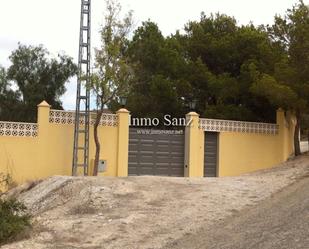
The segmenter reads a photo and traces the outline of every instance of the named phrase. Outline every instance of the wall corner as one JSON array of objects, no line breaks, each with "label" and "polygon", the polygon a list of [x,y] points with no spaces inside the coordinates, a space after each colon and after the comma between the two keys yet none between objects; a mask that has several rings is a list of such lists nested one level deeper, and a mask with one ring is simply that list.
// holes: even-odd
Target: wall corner
[{"label": "wall corner", "polygon": [[287,157],[288,159],[287,150],[287,146],[288,140],[287,142],[288,137],[286,125],[286,119],[285,115],[286,115],[285,111],[281,108],[279,108],[276,112],[276,122],[278,126],[278,140],[279,146],[277,147],[281,148],[281,162],[286,161]]}]

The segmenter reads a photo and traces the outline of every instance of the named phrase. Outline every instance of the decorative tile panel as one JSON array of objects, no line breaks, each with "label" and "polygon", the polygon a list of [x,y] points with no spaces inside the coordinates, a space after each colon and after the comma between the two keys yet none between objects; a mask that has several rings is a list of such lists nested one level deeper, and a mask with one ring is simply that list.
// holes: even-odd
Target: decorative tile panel
[{"label": "decorative tile panel", "polygon": [[38,125],[33,123],[24,123],[6,122],[0,122],[0,136],[20,137],[37,137],[38,135]]},{"label": "decorative tile panel", "polygon": [[238,121],[227,120],[207,119],[200,119],[200,129],[205,130],[203,131],[224,132],[237,132],[252,133],[269,134],[274,135],[278,134],[278,131],[279,127],[277,124],[265,123],[250,122]]},{"label": "decorative tile panel", "polygon": [[[103,114],[101,119],[100,124],[102,126],[111,126],[115,127],[118,126],[118,116],[114,114]],[[93,119],[92,117],[90,124],[91,122],[91,125],[94,125],[95,121],[95,115],[93,115]]]},{"label": "decorative tile panel", "polygon": [[[50,113],[49,117],[49,121],[50,123],[59,124],[67,124],[71,125],[75,123],[75,112],[71,112],[55,110],[51,110]],[[100,123],[101,126],[111,126],[116,127],[118,124],[118,116],[114,114],[108,114],[104,113],[102,116]],[[96,114],[95,113],[91,113],[90,118],[91,116],[90,124],[93,126],[95,122],[95,118]],[[81,116],[80,119],[80,124],[84,124],[85,122],[85,117]]]},{"label": "decorative tile panel", "polygon": [[49,121],[50,123],[61,124],[74,124],[75,116],[75,112],[68,112],[55,110],[51,110],[49,116]]}]

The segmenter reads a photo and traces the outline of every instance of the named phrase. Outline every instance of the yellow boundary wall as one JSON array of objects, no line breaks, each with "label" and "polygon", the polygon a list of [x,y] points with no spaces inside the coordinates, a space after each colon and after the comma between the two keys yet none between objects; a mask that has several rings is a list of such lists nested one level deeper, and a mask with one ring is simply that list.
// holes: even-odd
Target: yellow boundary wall
[{"label": "yellow boundary wall", "polygon": [[[38,107],[38,124],[8,123],[4,126],[9,126],[8,134],[3,127],[4,122],[0,122],[0,173],[9,174],[17,184],[30,180],[40,179],[54,175],[71,175],[72,164],[74,123],[72,119],[68,122],[60,119],[53,123],[51,113],[61,114],[61,111],[51,110],[49,105],[44,100]],[[218,176],[234,176],[258,170],[272,167],[288,159],[294,153],[293,139],[295,124],[295,117],[291,113],[277,110],[277,133],[264,133],[225,131],[219,132],[218,161]],[[104,176],[124,177],[128,176],[129,118],[129,112],[125,109],[120,109],[115,115],[107,114],[112,118],[111,122],[102,123],[99,127],[99,136],[101,143],[101,159],[107,161],[107,171],[99,175]],[[204,149],[205,129],[201,128],[199,115],[191,111],[186,117],[190,124],[186,127],[185,138],[185,177],[204,177],[204,171]],[[95,147],[93,136],[93,127],[90,126],[90,159],[91,165],[90,172],[93,172],[93,166]],[[209,120],[214,123],[219,120]],[[72,113],[62,112],[66,115]]]},{"label": "yellow boundary wall", "polygon": [[[50,107],[46,102],[42,102],[38,107],[38,131],[36,137],[30,136],[0,136],[0,173],[9,174],[17,184],[30,180],[40,179],[54,175],[71,175],[73,151],[74,124],[50,123]],[[99,174],[103,176],[127,176],[128,154],[128,136],[129,112],[123,108],[117,112],[117,125],[113,126],[104,125],[100,125],[99,130],[99,138],[101,142],[101,160],[107,160],[107,172]],[[93,165],[95,149],[93,134],[93,128],[91,125],[90,130],[90,151],[91,169],[93,169]]]},{"label": "yellow boundary wall", "polygon": [[[219,132],[218,145],[218,159],[217,168],[218,176],[236,176],[241,174],[272,167],[285,161],[294,154],[294,146],[293,139],[296,121],[294,116],[290,112],[285,113],[282,109],[277,110],[277,116],[278,134],[273,134],[246,132],[237,132],[225,131]],[[193,120],[192,125],[186,128],[186,143],[185,166],[185,176],[192,177],[204,177],[204,160],[208,160],[204,158],[204,139],[207,139],[207,134],[197,125],[199,122],[199,116],[195,113],[188,113],[187,120]]]}]

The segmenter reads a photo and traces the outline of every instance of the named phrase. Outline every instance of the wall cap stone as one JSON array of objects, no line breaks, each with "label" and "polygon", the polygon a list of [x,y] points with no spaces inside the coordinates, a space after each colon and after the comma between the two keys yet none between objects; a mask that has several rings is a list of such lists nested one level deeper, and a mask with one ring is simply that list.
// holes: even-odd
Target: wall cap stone
[{"label": "wall cap stone", "polygon": [[127,114],[131,113],[127,110],[128,109],[122,108],[120,109],[116,112],[117,114],[122,113],[129,113]]},{"label": "wall cap stone", "polygon": [[49,105],[45,100],[41,102],[38,106],[39,107],[49,107],[50,109],[51,105]]},{"label": "wall cap stone", "polygon": [[190,112],[186,115],[189,116],[195,116],[199,117],[200,115],[198,113],[194,112]]}]

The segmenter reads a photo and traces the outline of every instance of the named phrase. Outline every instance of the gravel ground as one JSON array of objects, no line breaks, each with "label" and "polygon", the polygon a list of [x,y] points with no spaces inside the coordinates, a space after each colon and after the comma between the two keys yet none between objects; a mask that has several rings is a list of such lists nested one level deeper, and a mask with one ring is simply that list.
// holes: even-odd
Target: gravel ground
[{"label": "gravel ground", "polygon": [[309,176],[288,187],[273,197],[267,199],[255,207],[243,210],[219,223],[214,226],[204,228],[192,235],[183,236],[180,240],[174,241],[165,247],[167,249],[198,249],[202,248],[207,249],[249,249],[308,249],[309,241]]},{"label": "gravel ground", "polygon": [[15,190],[11,193],[25,192],[18,195],[20,200],[25,203],[34,216],[34,228],[29,239],[4,246],[5,249],[16,249],[20,248],[39,249],[100,248],[114,249],[133,248],[161,248],[165,245],[186,236],[197,233],[203,228],[209,228],[229,217],[241,210],[252,207],[308,174],[309,170],[309,156],[305,155],[270,170],[261,171],[237,177],[193,179],[183,178],[153,177],[105,178],[88,178],[52,177],[44,181],[27,191],[29,184]]}]

